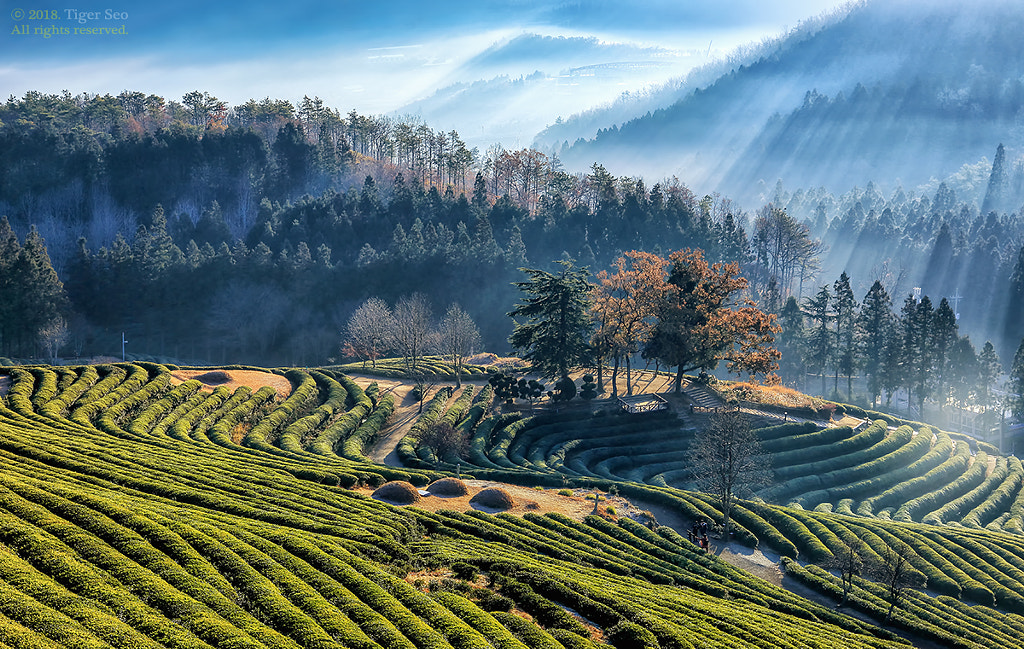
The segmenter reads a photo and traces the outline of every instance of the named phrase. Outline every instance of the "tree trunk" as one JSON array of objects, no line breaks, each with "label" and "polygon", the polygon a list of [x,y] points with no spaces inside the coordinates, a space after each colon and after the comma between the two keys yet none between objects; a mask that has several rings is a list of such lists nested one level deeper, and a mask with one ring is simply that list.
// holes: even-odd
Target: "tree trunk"
[{"label": "tree trunk", "polygon": [[676,394],[680,394],[682,392],[681,385],[684,373],[682,365],[679,365],[677,371],[676,375],[674,380],[675,386],[674,390]]},{"label": "tree trunk", "polygon": [[597,358],[597,365],[596,369],[597,373],[597,393],[600,394],[604,392],[603,375],[604,364],[603,361],[603,357]]},{"label": "tree trunk", "polygon": [[630,396],[633,394],[632,388],[631,377],[631,363],[630,354],[625,355],[626,371],[627,391],[627,395]]},{"label": "tree trunk", "polygon": [[616,354],[613,365],[612,382],[612,398],[617,397],[617,376],[619,367],[620,359]]}]

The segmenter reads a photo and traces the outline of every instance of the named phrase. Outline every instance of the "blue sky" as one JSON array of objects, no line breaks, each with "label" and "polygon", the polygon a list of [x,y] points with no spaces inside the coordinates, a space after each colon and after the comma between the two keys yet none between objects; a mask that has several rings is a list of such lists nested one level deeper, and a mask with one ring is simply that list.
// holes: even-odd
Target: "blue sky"
[{"label": "blue sky", "polygon": [[[20,97],[26,90],[113,93],[131,89],[178,99],[192,88],[208,91],[232,104],[266,96],[297,100],[305,94],[318,95],[344,112],[353,107],[362,112],[387,112],[453,81],[470,81],[491,71],[467,69],[472,57],[495,43],[529,32],[566,36],[593,35],[606,42],[628,42],[680,51],[709,50],[718,55],[740,44],[776,34],[806,18],[841,5],[834,0],[697,0],[592,1],[490,0],[392,0],[385,2],[294,0],[235,2],[184,0],[173,2],[139,2],[108,0],[93,5],[76,3],[79,19],[61,3],[41,3],[30,0],[5,0],[0,22],[0,89]],[[57,6],[57,18],[33,12]]]}]

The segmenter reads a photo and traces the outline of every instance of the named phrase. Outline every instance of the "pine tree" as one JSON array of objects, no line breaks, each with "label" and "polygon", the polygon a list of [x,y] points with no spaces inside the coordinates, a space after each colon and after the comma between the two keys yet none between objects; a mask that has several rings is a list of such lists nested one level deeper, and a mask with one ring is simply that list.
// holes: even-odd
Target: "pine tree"
[{"label": "pine tree", "polygon": [[1009,381],[1007,387],[1007,402],[1006,404],[1014,418],[1020,422],[1024,417],[1024,339],[1023,339],[1018,347],[1014,357],[1009,375]]},{"label": "pine tree", "polygon": [[932,373],[934,358],[931,330],[934,312],[929,297],[924,295],[919,303],[914,296],[910,294],[904,304],[901,321],[903,347],[902,352],[903,378],[906,383],[908,393],[918,397],[919,416],[923,416],[924,401],[931,393],[933,388]]},{"label": "pine tree", "polygon": [[11,355],[14,341],[14,331],[17,321],[17,294],[20,290],[15,282],[14,267],[20,255],[21,247],[17,237],[10,225],[6,216],[1,216],[0,221],[0,348],[4,355]]},{"label": "pine tree", "polygon": [[959,337],[956,317],[946,298],[943,298],[932,316],[930,335],[930,343],[932,350],[933,378],[936,395],[941,410],[949,384],[951,380],[950,375],[955,373],[951,353]]},{"label": "pine tree", "polygon": [[514,283],[524,295],[524,300],[508,315],[514,319],[525,318],[523,322],[517,321],[509,340],[513,348],[522,352],[522,357],[530,362],[532,369],[545,378],[565,377],[570,371],[587,363],[591,357],[589,344],[590,334],[588,269],[577,268],[571,260],[556,261],[563,269],[558,273],[526,268],[520,269],[528,275],[528,280]]},{"label": "pine tree", "polygon": [[1008,179],[1005,163],[1005,151],[1004,146],[1001,142],[997,148],[985,196],[982,204],[981,213],[986,214],[991,211],[999,211],[1003,209],[1006,198]]},{"label": "pine tree", "polygon": [[816,295],[805,300],[804,309],[804,314],[812,323],[807,338],[807,352],[808,364],[817,369],[821,377],[821,393],[824,397],[826,391],[825,370],[834,352],[834,333],[830,325],[835,317],[834,311],[830,308],[831,294],[827,285],[822,287]]},{"label": "pine tree", "polygon": [[805,378],[804,361],[806,346],[806,330],[804,324],[804,315],[795,297],[790,295],[780,312],[778,320],[781,330],[776,339],[780,355],[780,374],[785,377],[800,377]]},{"label": "pine tree", "polygon": [[873,409],[885,384],[884,377],[888,346],[895,333],[895,317],[892,311],[891,299],[880,281],[876,280],[866,295],[857,322],[857,334],[858,354],[867,379],[867,386]]},{"label": "pine tree", "polygon": [[13,334],[15,347],[25,356],[33,351],[39,332],[66,312],[68,303],[63,285],[53,267],[43,239],[33,225],[10,270],[4,297],[13,307],[7,327]]},{"label": "pine tree", "polygon": [[836,326],[835,383],[834,389],[838,393],[838,378],[841,373],[847,377],[847,397],[852,397],[852,376],[856,367],[856,343],[855,328],[857,317],[857,303],[847,274],[844,270],[834,284],[833,288],[834,292],[833,299]]}]

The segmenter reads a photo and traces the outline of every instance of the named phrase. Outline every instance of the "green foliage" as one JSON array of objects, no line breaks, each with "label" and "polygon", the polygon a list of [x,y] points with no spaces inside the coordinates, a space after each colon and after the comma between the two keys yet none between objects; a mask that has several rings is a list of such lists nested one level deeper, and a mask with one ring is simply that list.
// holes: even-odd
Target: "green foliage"
[{"label": "green foliage", "polygon": [[587,269],[575,267],[572,261],[557,261],[563,268],[557,274],[537,269],[521,269],[530,279],[515,283],[525,297],[508,315],[513,318],[525,318],[524,322],[517,322],[509,341],[513,348],[522,351],[521,357],[530,362],[532,370],[545,377],[562,377],[588,361],[590,357],[589,341],[591,325],[588,315],[589,273]]}]

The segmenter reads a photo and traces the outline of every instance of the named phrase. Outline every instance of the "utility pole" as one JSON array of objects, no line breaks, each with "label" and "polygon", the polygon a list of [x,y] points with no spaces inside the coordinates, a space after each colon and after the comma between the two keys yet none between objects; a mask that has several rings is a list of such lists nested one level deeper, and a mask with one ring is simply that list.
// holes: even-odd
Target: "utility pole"
[{"label": "utility pole", "polygon": [[124,332],[122,332],[122,362],[125,362],[126,358],[125,350],[125,346],[127,342]]}]

